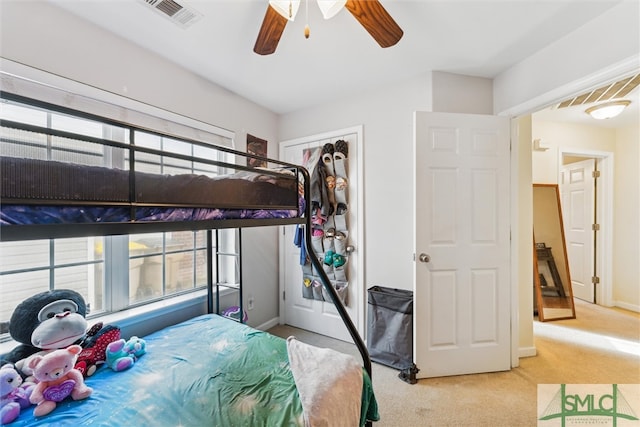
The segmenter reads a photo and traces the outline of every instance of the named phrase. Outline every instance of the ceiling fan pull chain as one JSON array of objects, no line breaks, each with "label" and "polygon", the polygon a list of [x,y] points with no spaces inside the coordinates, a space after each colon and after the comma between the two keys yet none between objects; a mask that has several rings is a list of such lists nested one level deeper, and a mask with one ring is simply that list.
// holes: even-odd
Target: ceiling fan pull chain
[{"label": "ceiling fan pull chain", "polygon": [[304,35],[306,39],[308,39],[310,35],[310,28],[308,24],[308,0],[305,0],[305,4],[306,24],[304,30]]}]

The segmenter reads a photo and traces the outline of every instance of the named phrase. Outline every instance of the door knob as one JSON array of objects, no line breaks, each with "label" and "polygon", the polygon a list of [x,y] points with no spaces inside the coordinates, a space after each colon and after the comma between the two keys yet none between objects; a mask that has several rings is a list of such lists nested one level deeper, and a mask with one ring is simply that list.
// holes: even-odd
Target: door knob
[{"label": "door knob", "polygon": [[348,245],[345,249],[347,253],[351,253],[355,251],[355,247],[352,245]]},{"label": "door knob", "polygon": [[420,262],[427,263],[430,261],[430,256],[428,254],[422,253],[419,256],[419,258]]}]

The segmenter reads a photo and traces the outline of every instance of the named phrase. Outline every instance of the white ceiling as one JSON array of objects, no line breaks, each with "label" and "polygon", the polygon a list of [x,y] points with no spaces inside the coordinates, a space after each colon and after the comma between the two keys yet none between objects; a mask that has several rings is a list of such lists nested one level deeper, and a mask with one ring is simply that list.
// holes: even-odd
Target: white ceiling
[{"label": "white ceiling", "polygon": [[253,48],[267,5],[267,0],[175,0],[180,4],[202,13],[201,18],[185,30],[140,0],[48,0],[58,6],[166,58],[219,85],[277,113],[285,113],[334,100],[434,70],[491,78],[535,52],[576,29],[616,4],[620,0],[571,0],[551,1],[529,0],[429,0],[423,1],[379,0],[404,31],[404,36],[397,45],[382,50],[346,9],[330,20],[324,20],[314,0],[308,0],[308,22],[312,32],[309,39],[304,39],[303,30],[306,22],[304,1],[295,21],[287,24],[275,54],[263,57],[254,53]]}]

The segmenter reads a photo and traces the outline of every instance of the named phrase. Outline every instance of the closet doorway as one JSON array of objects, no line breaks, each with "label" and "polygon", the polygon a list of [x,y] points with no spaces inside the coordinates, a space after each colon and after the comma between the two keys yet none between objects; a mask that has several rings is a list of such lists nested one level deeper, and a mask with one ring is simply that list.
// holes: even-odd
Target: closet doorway
[{"label": "closet doorway", "polygon": [[[344,256],[345,261],[344,265],[326,266],[331,270],[328,274],[333,283],[342,286],[346,283],[344,291],[346,310],[361,336],[364,336],[364,325],[365,295],[363,271],[364,257],[360,250],[364,246],[363,242],[362,197],[363,169],[362,165],[363,135],[363,126],[353,127],[286,141],[280,142],[280,159],[287,162],[305,166],[311,174],[325,146],[335,147],[337,142],[341,140],[347,143],[348,150],[344,164],[344,171],[347,175],[345,193],[336,198],[346,203],[334,213],[341,213],[345,207],[344,217],[339,219],[335,215],[335,229],[341,232],[341,241],[332,245],[326,234],[323,243],[316,252],[325,260],[324,255],[330,250]],[[313,278],[313,272],[302,266],[300,248],[294,243],[297,231],[297,226],[283,226],[280,235],[280,323],[289,325],[345,341],[352,342],[350,335],[332,302],[323,301],[322,296],[311,291],[322,291],[304,279]],[[340,174],[336,166],[336,177]],[[324,226],[325,232],[330,228]],[[340,269],[341,277],[337,277]]]}]

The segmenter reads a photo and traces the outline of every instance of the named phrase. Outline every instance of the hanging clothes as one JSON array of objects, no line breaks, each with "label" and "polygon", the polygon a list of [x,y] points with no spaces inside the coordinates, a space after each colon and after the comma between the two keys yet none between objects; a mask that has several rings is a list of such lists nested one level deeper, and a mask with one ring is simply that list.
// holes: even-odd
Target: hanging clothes
[{"label": "hanging clothes", "polygon": [[304,234],[304,225],[298,224],[294,235],[294,244],[300,248],[300,265],[306,265],[307,259],[306,244]]},{"label": "hanging clothes", "polygon": [[310,188],[312,207],[312,215],[320,215],[326,219],[330,214],[331,204],[330,206],[326,183],[327,173],[320,161],[314,167],[311,176]]}]

